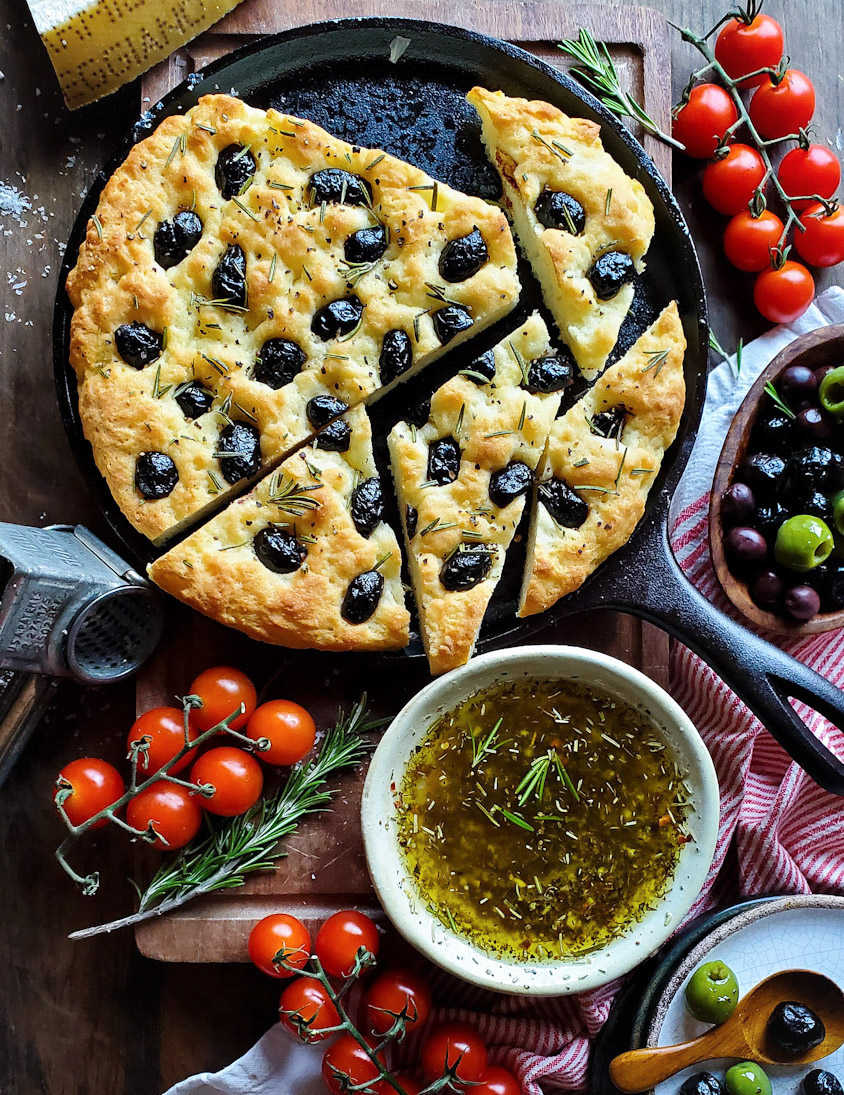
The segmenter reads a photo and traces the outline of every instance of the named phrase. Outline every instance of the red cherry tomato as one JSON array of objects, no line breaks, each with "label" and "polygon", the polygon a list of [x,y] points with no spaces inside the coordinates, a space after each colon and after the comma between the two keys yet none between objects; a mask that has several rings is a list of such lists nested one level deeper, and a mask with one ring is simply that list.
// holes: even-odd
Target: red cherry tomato
[{"label": "red cherry tomato", "polygon": [[[81,825],[122,797],[125,791],[123,778],[114,766],[98,758],[79,758],[64,766],[57,777],[54,801],[63,790],[69,789],[70,793],[62,802],[62,808],[73,826]],[[108,823],[104,818],[92,825],[91,829],[100,829]]]},{"label": "red cherry tomato", "polygon": [[200,797],[201,805],[209,812],[222,816],[234,816],[242,814],[258,801],[263,787],[263,775],[259,763],[244,750],[228,746],[223,746],[209,750],[200,756],[191,769],[190,781],[198,785],[207,784],[213,785],[215,790],[211,797]]},{"label": "red cherry tomato", "polygon": [[203,706],[192,711],[191,717],[195,726],[202,732],[208,731],[244,704],[245,712],[230,724],[232,729],[241,730],[255,709],[257,698],[255,686],[243,672],[233,667],[211,667],[201,673],[191,684],[190,694],[199,696],[203,702]]},{"label": "red cherry tomato", "polygon": [[313,719],[303,707],[288,700],[272,700],[257,707],[249,720],[246,732],[247,736],[254,740],[264,737],[270,742],[269,750],[255,753],[257,757],[269,764],[286,766],[298,763],[314,746],[316,731]]},{"label": "red cherry tomato", "polygon": [[712,83],[704,83],[694,87],[691,91],[687,102],[681,106],[674,117],[672,135],[685,146],[686,153],[694,158],[709,159],[722,142],[728,128],[737,121],[738,115],[734,102],[728,93],[720,86]]},{"label": "red cherry tomato", "polygon": [[175,850],[187,844],[199,832],[203,815],[198,795],[192,795],[185,787],[162,780],[141,791],[127,803],[126,819],[130,825],[139,830],[146,830],[151,822],[160,839],[156,839],[152,846],[164,850]]},{"label": "red cherry tomato", "polygon": [[[393,1076],[405,1091],[406,1095],[420,1095],[422,1090],[422,1086],[419,1081],[403,1073],[394,1073]],[[396,1090],[388,1081],[383,1080],[375,1085],[375,1092],[379,1095],[396,1095]]]},{"label": "red cherry tomato", "polygon": [[325,1051],[322,1064],[322,1077],[332,1095],[342,1095],[361,1085],[373,1085],[381,1074],[378,1068],[355,1038],[349,1034],[343,1034]]},{"label": "red cherry tomato", "polygon": [[310,1043],[320,1041],[330,1036],[331,1029],[339,1025],[339,1015],[326,990],[315,978],[303,976],[295,979],[284,990],[280,999],[279,1015],[282,1025],[303,1041]]},{"label": "red cherry tomato", "polygon": [[275,956],[281,951],[283,960],[300,971],[308,961],[310,954],[310,935],[301,921],[292,915],[278,913],[266,916],[254,926],[250,933],[248,941],[248,951],[250,959],[257,968],[270,976],[277,978],[286,978],[294,976],[294,972],[274,963]]},{"label": "red cherry tomato", "polygon": [[[721,29],[716,40],[715,57],[732,79],[738,79],[761,68],[776,68],[782,58],[784,43],[782,27],[776,20],[766,14],[758,14],[749,23],[739,19],[730,19]],[[740,80],[740,88],[755,87],[765,81],[765,73]]]},{"label": "red cherry tomato", "polygon": [[424,1041],[421,1050],[421,1066],[424,1077],[430,1082],[443,1075],[447,1069],[453,1070],[460,1081],[473,1084],[481,1080],[487,1066],[487,1049],[483,1040],[474,1028],[463,1022],[451,1022],[434,1028]]},{"label": "red cherry tomato", "polygon": [[314,946],[315,953],[326,973],[332,977],[347,977],[351,972],[359,949],[363,948],[375,958],[379,948],[379,936],[374,922],[367,915],[351,910],[337,912],[329,917],[322,926],[317,934]]},{"label": "red cherry tomato", "polygon": [[756,149],[741,143],[729,145],[728,153],[708,164],[703,173],[702,184],[704,196],[710,205],[719,212],[728,215],[734,215],[746,209],[756,190],[762,182],[766,169],[762,158]]},{"label": "red cherry tomato", "polygon": [[749,108],[750,117],[755,127],[764,138],[770,139],[784,137],[796,133],[807,126],[811,120],[815,109],[815,91],[811,80],[803,73],[795,69],[787,69],[782,79],[775,85],[767,75],[752,97]]},{"label": "red cherry tomato", "polygon": [[792,205],[800,212],[813,204],[812,200],[794,201],[794,197],[801,195],[817,195],[823,198],[831,198],[835,193],[841,180],[841,168],[837,157],[825,146],[817,144],[810,144],[807,149],[795,148],[788,152],[781,162],[777,171],[778,177],[785,191],[792,199]]},{"label": "red cherry tomato", "polygon": [[404,1014],[404,1030],[410,1030],[425,1023],[430,1013],[432,1004],[430,988],[424,978],[410,970],[392,969],[378,976],[371,986],[367,995],[367,1019],[372,1034],[385,1035],[393,1026],[397,1016]]},{"label": "red cherry tomato", "polygon": [[[144,777],[154,774],[183,749],[185,741],[183,712],[178,708],[165,706],[151,709],[139,717],[133,724],[128,736],[127,749],[131,755],[131,745],[145,737],[149,739],[147,750],[138,753],[138,765],[139,783]],[[175,775],[195,759],[195,750],[191,750],[168,770]],[[192,721],[189,725],[189,739],[194,740],[199,734]]]},{"label": "red cherry tomato", "polygon": [[780,218],[766,209],[759,217],[753,217],[749,211],[742,212],[733,217],[727,225],[724,235],[724,249],[728,259],[735,268],[748,272],[757,272],[771,265],[771,249],[776,247],[781,237],[784,226]]},{"label": "red cherry tomato", "polygon": [[521,1095],[521,1085],[513,1074],[507,1070],[496,1066],[488,1066],[479,1085],[472,1088],[472,1095]]},{"label": "red cherry tomato", "polygon": [[815,285],[812,276],[804,265],[788,259],[781,267],[768,269],[759,274],[754,285],[754,302],[759,312],[772,323],[790,323],[804,313],[814,298]]},{"label": "red cherry tomato", "polygon": [[795,248],[802,258],[811,265],[821,267],[829,267],[844,261],[844,209],[837,207],[831,214],[827,214],[822,203],[814,203],[800,215],[800,223],[805,227],[804,231],[795,231],[793,239]]}]

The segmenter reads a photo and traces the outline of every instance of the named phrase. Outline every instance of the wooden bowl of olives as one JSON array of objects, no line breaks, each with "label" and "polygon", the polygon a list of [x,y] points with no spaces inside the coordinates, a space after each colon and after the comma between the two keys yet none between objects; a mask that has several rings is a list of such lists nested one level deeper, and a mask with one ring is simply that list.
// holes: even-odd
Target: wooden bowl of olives
[{"label": "wooden bowl of olives", "polygon": [[794,637],[844,627],[844,324],[820,329],[796,339],[778,354],[754,382],[732,422],[719,459],[712,488],[709,529],[711,553],[718,581],[735,607],[757,626]]}]

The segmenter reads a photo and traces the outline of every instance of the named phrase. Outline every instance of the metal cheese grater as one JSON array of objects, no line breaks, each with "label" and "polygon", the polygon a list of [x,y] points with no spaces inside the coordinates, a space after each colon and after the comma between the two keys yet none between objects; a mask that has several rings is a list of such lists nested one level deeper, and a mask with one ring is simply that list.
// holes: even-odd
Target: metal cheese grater
[{"label": "metal cheese grater", "polygon": [[58,677],[72,677],[89,685],[119,681],[135,672],[152,652],[160,637],[163,622],[160,605],[151,585],[126,562],[84,527],[57,525],[39,529],[0,522],[0,667],[8,672],[0,672],[0,784],[5,777],[27,737],[50,700]]}]

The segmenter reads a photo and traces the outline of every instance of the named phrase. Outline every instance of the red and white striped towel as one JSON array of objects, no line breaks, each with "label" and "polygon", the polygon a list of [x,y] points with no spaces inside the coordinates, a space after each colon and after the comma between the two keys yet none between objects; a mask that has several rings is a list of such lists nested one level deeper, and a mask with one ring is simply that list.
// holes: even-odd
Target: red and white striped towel
[{"label": "red and white striped towel", "polygon": [[[720,829],[715,858],[706,883],[689,919],[714,905],[751,895],[771,893],[844,892],[844,801],[818,788],[772,739],[758,721],[702,660],[675,643],[670,664],[672,693],[698,727],[712,755],[721,788]],[[534,1001],[476,990],[437,971],[432,976],[435,998],[449,1006],[439,1009],[438,1018],[460,1018],[474,1023],[489,1044],[491,1060],[515,1072],[526,1095],[584,1089],[586,1082],[591,1041],[606,1020],[619,983],[576,996]],[[707,545],[709,486],[727,427],[752,381],[777,352],[800,333],[831,323],[844,323],[844,290],[833,288],[824,293],[793,327],[774,329],[744,349],[738,379],[727,362],[712,371],[698,440],[672,506],[672,541],[678,561],[689,578],[724,612],[733,612],[714,577]],[[296,1045],[278,1025],[242,1058],[220,1073],[197,1076],[173,1087],[168,1095],[318,1095],[324,1092],[318,1069],[322,1051]],[[844,687],[844,629],[785,644],[786,650]],[[844,742],[823,720],[811,712],[809,724],[844,760]],[[417,1058],[419,1034],[408,1039],[401,1053],[409,1062]],[[736,851],[723,866],[731,844]]]}]

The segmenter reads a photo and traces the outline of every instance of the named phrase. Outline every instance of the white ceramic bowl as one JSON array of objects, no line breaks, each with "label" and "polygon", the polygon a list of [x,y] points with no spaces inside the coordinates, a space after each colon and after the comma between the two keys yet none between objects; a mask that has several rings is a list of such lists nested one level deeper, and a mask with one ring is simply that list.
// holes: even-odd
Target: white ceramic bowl
[{"label": "white ceramic bowl", "polygon": [[[561,995],[596,988],[631,970],[659,947],[678,926],[701,890],[715,851],[719,812],[718,783],[709,753],[692,722],[668,694],[642,673],[609,656],[586,649],[561,646],[518,647],[484,655],[423,688],[396,716],[372,758],[362,798],[362,828],[368,868],[378,897],[393,925],[415,948],[440,967],[465,980],[488,989],[533,996]],[[627,701],[651,717],[683,770],[691,792],[690,828],[696,838],[683,846],[673,877],[655,909],[605,946],[580,958],[529,963],[492,956],[448,929],[427,907],[408,872],[398,842],[395,791],[400,785],[409,759],[435,719],[471,695],[501,680],[513,680],[527,676],[556,680],[577,680]]]}]

